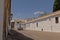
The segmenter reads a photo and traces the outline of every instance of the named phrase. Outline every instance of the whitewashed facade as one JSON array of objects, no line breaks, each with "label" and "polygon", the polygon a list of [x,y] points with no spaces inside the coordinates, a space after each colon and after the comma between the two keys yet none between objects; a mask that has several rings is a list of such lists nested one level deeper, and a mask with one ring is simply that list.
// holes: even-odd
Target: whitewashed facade
[{"label": "whitewashed facade", "polygon": [[29,21],[26,21],[24,24],[23,22],[24,26],[23,24],[23,30],[31,30],[38,31],[42,31],[55,32],[60,32],[60,11],[55,11],[57,12],[54,12],[50,14],[40,17],[34,19]]}]

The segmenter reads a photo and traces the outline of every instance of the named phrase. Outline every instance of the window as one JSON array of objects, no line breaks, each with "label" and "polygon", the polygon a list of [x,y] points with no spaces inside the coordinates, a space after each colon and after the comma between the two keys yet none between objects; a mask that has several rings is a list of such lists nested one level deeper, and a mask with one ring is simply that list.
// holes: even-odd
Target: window
[{"label": "window", "polygon": [[55,19],[56,24],[57,23],[59,22],[58,17],[55,18]]},{"label": "window", "polygon": [[37,28],[38,27],[38,23],[36,23]]}]

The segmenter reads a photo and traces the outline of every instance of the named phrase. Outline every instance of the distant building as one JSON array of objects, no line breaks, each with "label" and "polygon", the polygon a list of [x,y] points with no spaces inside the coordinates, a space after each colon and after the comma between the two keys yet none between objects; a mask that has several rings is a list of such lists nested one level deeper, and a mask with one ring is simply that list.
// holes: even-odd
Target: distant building
[{"label": "distant building", "polygon": [[[54,12],[47,15],[42,16],[31,20],[26,20],[28,19],[24,20],[18,20],[20,21],[16,20],[15,21],[14,29],[17,30],[20,28],[22,28],[24,30],[31,30],[38,31],[42,31],[55,32],[60,32],[60,10],[55,12]],[[18,22],[17,23],[17,21],[18,21]]]},{"label": "distant building", "polygon": [[26,25],[24,23],[28,21],[26,20],[21,19],[17,19],[15,20],[11,20],[11,25],[10,29],[20,30],[24,28],[23,27]]}]

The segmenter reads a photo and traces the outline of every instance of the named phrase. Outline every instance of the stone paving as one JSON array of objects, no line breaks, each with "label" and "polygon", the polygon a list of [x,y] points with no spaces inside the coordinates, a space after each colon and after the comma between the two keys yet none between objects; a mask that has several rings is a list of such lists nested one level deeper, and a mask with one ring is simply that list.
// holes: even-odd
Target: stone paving
[{"label": "stone paving", "polygon": [[12,30],[13,31],[10,31],[8,36],[7,39],[8,40],[33,40],[33,39],[26,36],[16,31]]},{"label": "stone paving", "polygon": [[60,40],[60,33],[51,32],[47,32],[37,31],[33,31],[21,30],[16,30],[11,32],[12,36],[11,34],[10,37],[7,39],[10,40]]},{"label": "stone paving", "polygon": [[23,30],[21,31],[15,30],[18,32],[23,34],[28,37],[32,38],[34,40],[60,40],[60,33],[52,32],[48,32],[36,31],[27,31]]}]

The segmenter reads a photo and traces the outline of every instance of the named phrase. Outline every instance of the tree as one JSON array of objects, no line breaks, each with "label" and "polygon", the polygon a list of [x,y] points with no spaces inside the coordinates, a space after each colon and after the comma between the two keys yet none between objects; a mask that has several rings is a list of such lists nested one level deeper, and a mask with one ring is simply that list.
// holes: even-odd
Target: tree
[{"label": "tree", "polygon": [[60,0],[55,0],[54,3],[53,8],[53,12],[60,10]]}]

